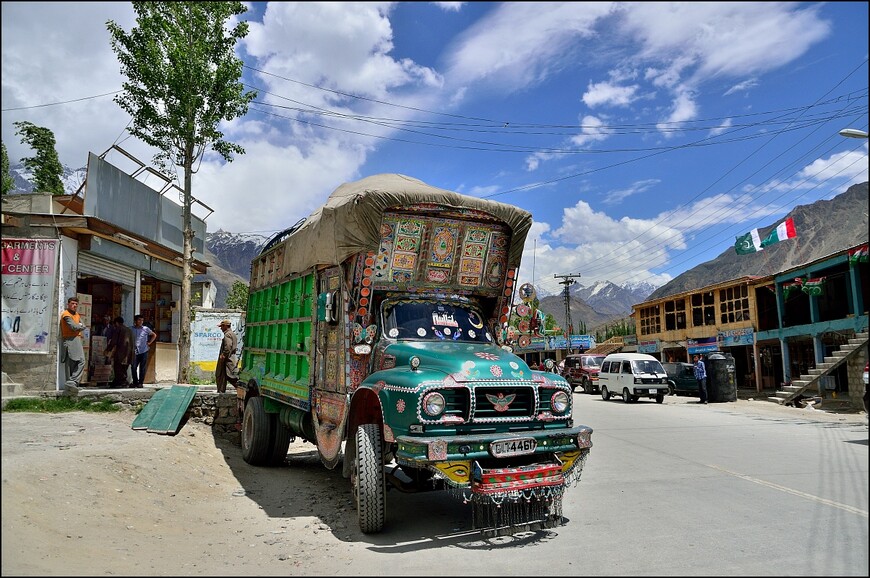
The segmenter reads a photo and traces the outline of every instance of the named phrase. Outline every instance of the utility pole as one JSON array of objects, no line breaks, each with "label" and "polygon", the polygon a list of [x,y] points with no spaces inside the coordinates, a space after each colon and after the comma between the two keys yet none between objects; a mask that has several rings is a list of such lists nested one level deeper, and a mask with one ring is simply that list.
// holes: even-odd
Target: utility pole
[{"label": "utility pole", "polygon": [[569,355],[572,352],[571,347],[570,337],[573,331],[573,327],[570,310],[570,304],[569,287],[577,282],[574,279],[582,276],[578,273],[574,274],[566,274],[562,275],[554,274],[554,278],[563,279],[559,283],[564,285],[565,313],[566,311],[566,325],[567,351]]}]

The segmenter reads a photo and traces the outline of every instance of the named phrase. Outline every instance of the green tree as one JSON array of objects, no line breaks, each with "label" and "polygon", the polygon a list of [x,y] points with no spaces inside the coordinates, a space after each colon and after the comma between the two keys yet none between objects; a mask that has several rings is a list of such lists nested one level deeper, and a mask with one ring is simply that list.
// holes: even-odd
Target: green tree
[{"label": "green tree", "polygon": [[4,195],[13,190],[14,186],[14,181],[10,173],[10,165],[7,150],[4,142],[2,145],[2,169],[0,169],[2,173],[2,194]]},{"label": "green tree", "polygon": [[194,232],[191,226],[192,178],[198,161],[209,147],[230,163],[234,154],[244,154],[243,147],[225,140],[219,128],[221,122],[243,116],[257,92],[245,92],[241,80],[243,62],[235,55],[235,44],[248,34],[248,23],[240,20],[230,27],[232,18],[246,12],[247,8],[240,2],[180,2],[133,2],[137,25],[128,34],[112,20],[107,22],[113,49],[127,78],[115,100],[132,118],[130,133],[158,150],[153,161],[167,173],[172,173],[171,164],[182,168],[184,176],[182,211],[183,262],[179,343],[179,382],[187,383],[190,364],[190,301]]},{"label": "green tree", "polygon": [[226,300],[226,307],[231,308],[246,310],[249,293],[249,287],[243,282],[239,281],[235,281],[230,290]]},{"label": "green tree", "polygon": [[35,125],[27,121],[20,121],[12,123],[16,128],[16,134],[22,137],[21,142],[31,147],[35,151],[35,156],[23,159],[24,166],[33,173],[34,192],[47,192],[57,196],[65,193],[61,177],[63,173],[63,167],[60,162],[56,150],[56,140],[53,132],[49,129]]}]

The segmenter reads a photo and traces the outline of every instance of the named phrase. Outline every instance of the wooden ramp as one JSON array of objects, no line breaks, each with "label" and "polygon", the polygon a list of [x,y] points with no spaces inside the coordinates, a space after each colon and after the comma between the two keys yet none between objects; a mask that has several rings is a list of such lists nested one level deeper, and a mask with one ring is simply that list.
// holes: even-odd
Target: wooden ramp
[{"label": "wooden ramp", "polygon": [[132,423],[132,429],[139,430],[146,430],[150,433],[167,434],[173,435],[177,433],[180,424],[197,391],[197,386],[177,386],[157,390]]}]

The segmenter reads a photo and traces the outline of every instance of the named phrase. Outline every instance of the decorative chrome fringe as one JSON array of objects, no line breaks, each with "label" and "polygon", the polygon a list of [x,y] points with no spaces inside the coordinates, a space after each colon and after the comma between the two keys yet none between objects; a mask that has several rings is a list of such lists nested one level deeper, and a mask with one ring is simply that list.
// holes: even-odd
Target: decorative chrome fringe
[{"label": "decorative chrome fringe", "polygon": [[558,486],[552,486],[509,491],[496,494],[474,494],[467,486],[459,487],[449,484],[446,490],[451,497],[462,500],[463,504],[472,503],[474,529],[479,529],[491,535],[507,535],[522,530],[530,524],[538,522],[540,527],[547,528],[557,526],[562,521],[562,500],[565,489],[578,484],[589,453],[587,449],[575,462],[570,470],[564,474],[565,484]]}]

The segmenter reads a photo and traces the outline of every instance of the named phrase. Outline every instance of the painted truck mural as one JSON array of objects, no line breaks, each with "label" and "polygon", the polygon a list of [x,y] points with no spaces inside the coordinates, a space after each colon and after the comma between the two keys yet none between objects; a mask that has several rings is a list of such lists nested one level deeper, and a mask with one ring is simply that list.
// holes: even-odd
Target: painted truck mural
[{"label": "painted truck mural", "polygon": [[362,532],[379,532],[385,524],[386,486],[402,491],[444,490],[471,505],[474,527],[489,536],[560,525],[563,491],[579,479],[592,444],[590,427],[575,424],[571,386],[556,373],[534,371],[496,340],[510,313],[524,241],[532,221],[530,213],[509,205],[435,188],[415,179],[395,174],[374,176],[340,186],[318,211],[272,239],[253,262],[238,394],[242,423],[242,450],[245,461],[255,465],[283,464],[293,436],[314,444],[326,468],[340,467],[351,482]]}]

